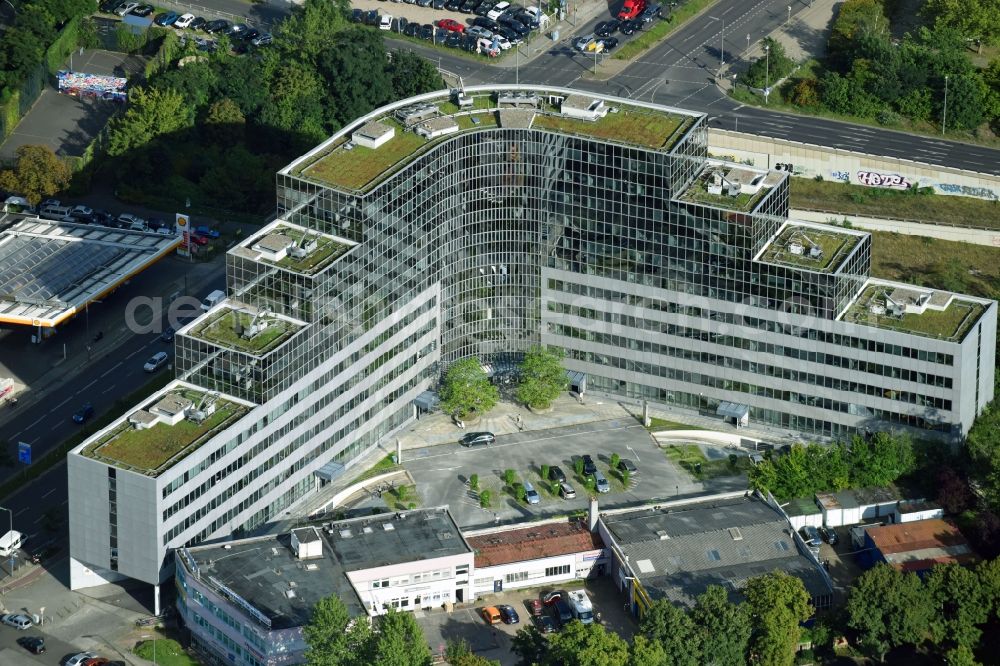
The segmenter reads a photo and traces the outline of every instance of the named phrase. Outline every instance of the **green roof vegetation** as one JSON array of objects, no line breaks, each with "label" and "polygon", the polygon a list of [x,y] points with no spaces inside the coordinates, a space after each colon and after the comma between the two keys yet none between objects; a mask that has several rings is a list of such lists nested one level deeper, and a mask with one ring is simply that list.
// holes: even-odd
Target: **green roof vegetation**
[{"label": "green roof vegetation", "polygon": [[612,141],[654,149],[667,149],[682,135],[682,131],[692,119],[687,117],[633,107],[618,107],[618,113],[609,113],[603,118],[593,121],[583,120],[557,115],[539,114],[535,116],[533,128],[551,130],[573,135],[579,135]]},{"label": "green roof vegetation", "polygon": [[[188,454],[210,440],[212,436],[240,418],[249,410],[246,406],[218,399],[215,403],[215,412],[199,424],[185,419],[172,426],[160,422],[148,429],[136,429],[126,421],[81,451],[83,455],[121,467],[137,469],[155,476],[168,463],[181,453]],[[178,394],[191,400],[196,406],[205,393],[187,390],[171,392],[165,395]],[[151,401],[145,407],[150,407],[155,403]]]},{"label": "green roof vegetation", "polygon": [[678,198],[683,201],[695,203],[702,203],[736,211],[748,212],[752,211],[764,196],[769,192],[771,188],[761,187],[755,194],[739,194],[735,196],[724,194],[713,194],[708,191],[708,183],[713,170],[710,168],[703,171],[696,179]]},{"label": "green roof vegetation", "polygon": [[280,267],[307,274],[314,273],[343,254],[350,249],[351,245],[339,242],[327,236],[281,225],[275,228],[271,233],[280,234],[291,238],[298,242],[302,240],[303,236],[308,235],[310,240],[318,243],[316,249],[301,258],[288,255],[276,264]]},{"label": "green roof vegetation", "polygon": [[[790,225],[764,249],[760,259],[766,262],[804,268],[811,270],[824,272],[836,270],[860,242],[863,236],[831,229],[827,230],[804,226]],[[821,251],[820,257],[812,258],[809,254],[811,247],[818,247]],[[793,253],[788,247],[796,242],[802,250],[799,254]]]},{"label": "green roof vegetation", "polygon": [[354,144],[350,151],[345,148],[346,141],[338,144],[327,154],[303,170],[303,175],[321,180],[347,189],[359,190],[405,158],[411,156],[428,142],[413,132],[404,132],[400,124],[386,117],[379,121],[396,129],[394,137],[377,149],[372,149]]},{"label": "green roof vegetation", "polygon": [[294,323],[269,315],[258,317],[258,325],[263,321],[267,321],[267,327],[252,337],[247,338],[237,334],[235,328],[238,322],[243,330],[248,329],[254,320],[254,314],[226,308],[191,331],[192,335],[204,341],[219,344],[226,347],[255,354],[262,354],[276,347],[297,331],[299,327]]},{"label": "green roof vegetation", "polygon": [[876,284],[868,286],[845,313],[842,319],[847,322],[888,329],[956,342],[960,341],[985,311],[985,306],[977,302],[955,299],[943,310],[927,308],[922,314],[909,313],[899,316],[886,312],[879,314],[872,312],[872,307],[879,311],[885,307],[887,293],[891,292],[894,287]]}]

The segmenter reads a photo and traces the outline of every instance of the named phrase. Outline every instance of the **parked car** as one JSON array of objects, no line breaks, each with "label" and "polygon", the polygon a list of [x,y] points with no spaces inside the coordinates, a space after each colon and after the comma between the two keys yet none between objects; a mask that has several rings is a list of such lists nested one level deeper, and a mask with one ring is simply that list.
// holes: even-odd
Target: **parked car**
[{"label": "parked car", "polygon": [[420,7],[428,7],[432,4],[433,0],[417,0],[415,4]]},{"label": "parked car", "polygon": [[414,22],[409,24],[404,28],[403,34],[412,37],[418,37],[422,26],[419,24]]},{"label": "parked car", "polygon": [[636,19],[646,8],[646,0],[624,0],[623,5],[617,16],[618,19],[623,20],[629,20]]},{"label": "parked car", "polygon": [[99,657],[100,656],[93,652],[81,652],[67,659],[63,666],[81,666],[81,664],[87,660]]},{"label": "parked car", "polygon": [[536,625],[539,632],[543,634],[550,634],[556,632],[557,626],[551,615],[542,615],[535,618]]},{"label": "parked car", "polygon": [[749,452],[748,457],[751,465],[755,466],[763,462],[765,458],[763,455],[757,452]]},{"label": "parked car", "polygon": [[160,340],[164,342],[172,342],[174,338],[175,334],[175,329],[172,327],[166,327],[159,337]]},{"label": "parked car", "polygon": [[115,14],[119,16],[124,16],[128,14],[138,7],[141,4],[138,2],[130,1],[122,4],[117,7],[114,11]]},{"label": "parked car", "polygon": [[32,626],[31,618],[23,614],[5,614],[0,617],[0,622],[8,626],[14,627],[19,630],[25,630]]},{"label": "parked car", "polygon": [[486,17],[477,17],[472,20],[472,25],[487,29],[491,31],[495,31],[499,28],[499,24],[495,21]]},{"label": "parked car", "polygon": [[595,41],[596,37],[594,34],[588,34],[580,37],[575,40],[573,44],[574,49],[582,52],[586,50],[589,44]]},{"label": "parked car", "polygon": [[654,3],[649,5],[639,14],[638,19],[643,23],[649,23],[658,18],[662,18],[662,6]]},{"label": "parked car", "polygon": [[514,607],[509,605],[500,605],[496,607],[500,612],[503,623],[508,624],[519,624],[519,616]]},{"label": "parked car", "polygon": [[565,591],[561,590],[555,590],[543,594],[541,600],[544,606],[551,606],[566,595]]},{"label": "parked car", "polygon": [[379,29],[385,31],[391,30],[393,17],[387,14],[381,16],[379,22]]},{"label": "parked car", "polygon": [[438,27],[449,31],[461,33],[465,31],[465,26],[459,22],[453,19],[445,18],[447,19],[442,19],[437,22]]},{"label": "parked car", "polygon": [[33,654],[37,655],[45,653],[46,649],[45,648],[44,639],[40,637],[25,636],[17,639],[17,643]]},{"label": "parked car", "polygon": [[219,32],[223,32],[229,29],[230,23],[223,19],[218,19],[206,23],[203,28],[203,31],[207,33],[212,34]]},{"label": "parked car", "polygon": [[576,498],[576,493],[574,488],[567,482],[561,482],[559,486],[559,490],[560,496],[564,499],[572,499]]},{"label": "parked car", "polygon": [[631,21],[625,21],[621,22],[620,27],[620,32],[624,35],[632,35],[642,27],[640,22],[633,20]]},{"label": "parked car", "polygon": [[526,608],[530,610],[532,617],[538,617],[542,616],[543,612],[543,605],[540,599],[529,599],[525,600],[525,604]]},{"label": "parked car", "polygon": [[93,406],[88,402],[83,405],[80,410],[73,414],[72,419],[76,424],[83,424],[95,414]]},{"label": "parked car", "polygon": [[549,480],[561,483],[566,481],[566,477],[562,469],[558,466],[551,466],[549,469]]},{"label": "parked car", "polygon": [[173,27],[177,29],[185,29],[189,28],[191,24],[196,18],[192,13],[186,13],[177,18],[177,20],[173,23]]},{"label": "parked car", "polygon": [[551,612],[559,627],[565,626],[574,619],[571,609],[565,598],[560,598],[552,605]]},{"label": "parked car", "polygon": [[482,445],[487,446],[495,444],[496,438],[494,434],[490,432],[471,432],[462,436],[461,441],[462,445],[469,448]]},{"label": "parked car", "polygon": [[477,0],[464,0],[464,1],[460,8],[460,12],[469,14],[473,13],[478,4]]},{"label": "parked car", "polygon": [[180,17],[177,13],[172,11],[168,11],[158,15],[154,20],[155,24],[162,27],[167,27],[172,25]]},{"label": "parked car", "polygon": [[501,26],[505,26],[515,31],[523,37],[525,37],[529,35],[531,31],[528,27],[513,18],[507,17],[501,17],[498,22],[499,22]]},{"label": "parked car", "polygon": [[595,487],[598,493],[606,493],[610,492],[610,485],[606,477],[599,471],[595,471],[594,476],[595,483]]},{"label": "parked car", "polygon": [[103,0],[99,5],[99,10],[106,13],[112,13],[119,5],[123,4],[124,0]]},{"label": "parked car", "polygon": [[493,0],[485,0],[476,6],[472,13],[478,16],[487,16],[492,9],[494,4]]},{"label": "parked car", "polygon": [[153,13],[155,10],[154,6],[147,4],[140,4],[138,7],[132,10],[132,15],[140,17],[146,17]]},{"label": "parked car", "polygon": [[164,366],[167,362],[169,358],[168,353],[160,351],[155,354],[147,360],[143,367],[144,371],[151,373],[155,372]]},{"label": "parked car", "polygon": [[823,541],[832,546],[838,544],[839,539],[834,529],[823,526],[819,526],[817,530]]},{"label": "parked car", "polygon": [[597,467],[591,455],[587,454],[582,455],[583,465],[583,475],[588,476],[595,474],[597,470]]},{"label": "parked car", "polygon": [[190,241],[197,245],[204,246],[209,244],[209,238],[205,236],[201,235],[197,233],[192,233],[189,237]]},{"label": "parked car", "polygon": [[506,38],[512,46],[522,43],[523,39],[516,31],[504,26],[499,26],[496,34],[499,34]]},{"label": "parked car", "polygon": [[120,227],[121,228],[125,228],[142,231],[146,229],[145,221],[133,214],[123,213],[118,216],[117,221]]},{"label": "parked car", "polygon": [[264,32],[251,39],[251,43],[255,46],[259,47],[271,45],[273,41],[273,37],[271,33]]},{"label": "parked car", "polygon": [[489,30],[480,26],[472,26],[465,31],[465,34],[481,39],[492,39],[493,33]]},{"label": "parked car", "polygon": [[82,662],[80,666],[106,666],[112,664],[108,658],[100,657],[95,657],[86,660]]},{"label": "parked car", "polygon": [[614,50],[619,44],[619,40],[614,37],[606,37],[601,40],[602,46],[602,51],[606,53]]},{"label": "parked car", "polygon": [[352,11],[351,21],[355,23],[363,23],[364,19],[365,11],[359,8],[354,8]]},{"label": "parked car", "polygon": [[196,30],[203,29],[207,22],[205,18],[201,17],[196,17],[189,26],[189,29]]},{"label": "parked car", "polygon": [[799,529],[799,533],[806,545],[813,549],[818,549],[822,544],[822,538],[817,528],[810,525],[805,525]]},{"label": "parked car", "polygon": [[541,26],[539,20],[535,15],[523,10],[512,14],[513,18],[514,18],[528,27],[533,30],[537,29]]},{"label": "parked car", "polygon": [[488,11],[486,15],[488,19],[496,20],[505,14],[510,6],[510,3],[503,0],[496,4]]},{"label": "parked car", "polygon": [[460,48],[462,44],[463,40],[463,36],[461,33],[453,32],[448,34],[448,36],[445,42],[445,45],[452,48]]},{"label": "parked car", "polygon": [[632,461],[628,459],[620,459],[618,465],[618,470],[622,472],[627,472],[631,475],[635,475],[639,471]]},{"label": "parked car", "polygon": [[463,3],[462,0],[448,0],[445,4],[445,9],[449,11],[455,12],[460,10]]},{"label": "parked car", "polygon": [[433,40],[434,32],[434,26],[431,24],[425,24],[420,27],[419,33],[419,38],[430,41]]},{"label": "parked car", "polygon": [[439,10],[444,9],[446,4],[445,0],[432,0],[432,5],[434,9]]},{"label": "parked car", "polygon": [[510,40],[503,35],[499,33],[494,33],[493,39],[496,44],[503,50],[508,50],[512,48],[512,44]]},{"label": "parked car", "polygon": [[490,606],[489,607],[485,607],[480,610],[480,615],[488,625],[498,624],[503,621],[499,611],[496,607]]},{"label": "parked car", "polygon": [[610,20],[598,24],[595,29],[595,34],[600,37],[609,37],[619,30],[621,26],[621,22],[617,20]]}]

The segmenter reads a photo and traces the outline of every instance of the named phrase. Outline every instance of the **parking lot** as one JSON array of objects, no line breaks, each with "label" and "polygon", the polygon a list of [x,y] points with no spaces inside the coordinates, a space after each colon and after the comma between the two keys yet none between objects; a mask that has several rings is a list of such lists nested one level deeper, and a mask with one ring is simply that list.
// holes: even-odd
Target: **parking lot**
[{"label": "parking lot", "polygon": [[[477,599],[474,606],[455,610],[450,613],[440,610],[416,612],[416,617],[434,654],[442,652],[449,641],[464,639],[477,654],[492,660],[497,660],[504,666],[515,666],[520,660],[510,649],[511,639],[517,631],[531,623],[530,599],[538,599],[547,591],[557,589],[585,589],[593,604],[595,613],[599,612],[605,627],[630,641],[636,629],[635,621],[624,612],[621,594],[615,587],[610,577],[604,577],[586,581],[586,587],[582,585],[583,581],[573,581],[553,586],[515,590]],[[491,627],[485,623],[479,612],[482,607],[506,604],[514,607],[520,618],[519,624],[496,624]]]},{"label": "parking lot", "polygon": [[[86,148],[106,124],[113,113],[120,108],[119,103],[94,99],[81,99],[60,93],[47,83],[39,98],[0,148],[0,162],[13,160],[18,147],[25,145],[47,145],[60,156],[81,156]],[[73,71],[101,75],[130,75],[144,70],[144,58],[126,54],[94,49],[84,49],[82,56],[77,51],[63,66]]]},{"label": "parking lot", "polygon": [[[616,419],[498,436],[496,445],[486,447],[466,448],[456,443],[406,450],[403,463],[416,482],[416,490],[422,506],[449,505],[458,524],[466,529],[497,523],[521,522],[587,510],[588,496],[583,479],[574,471],[574,459],[585,454],[592,455],[598,468],[609,480],[611,491],[599,495],[602,509],[622,507],[703,492],[705,487],[669,461],[644,428],[631,419]],[[542,465],[559,466],[576,492],[576,499],[564,499],[551,493],[550,482],[543,483],[540,474]],[[505,486],[504,471],[513,469],[518,482],[529,481],[541,495],[541,502],[532,505],[521,502]],[[614,453],[634,463],[639,472],[631,475],[627,489],[618,474],[610,471],[610,456]],[[473,474],[478,475],[479,491],[489,490],[492,496],[490,508],[481,508],[478,492],[470,488],[469,481]]]}]

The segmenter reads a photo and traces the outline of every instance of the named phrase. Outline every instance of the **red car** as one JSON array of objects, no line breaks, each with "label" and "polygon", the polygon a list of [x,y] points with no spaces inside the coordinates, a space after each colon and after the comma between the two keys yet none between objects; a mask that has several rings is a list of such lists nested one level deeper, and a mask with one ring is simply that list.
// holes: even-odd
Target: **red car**
[{"label": "red car", "polygon": [[616,17],[621,20],[631,20],[636,18],[646,7],[646,0],[625,0],[621,10]]},{"label": "red car", "polygon": [[191,234],[189,237],[192,243],[203,246],[208,244],[210,240],[206,237],[198,234]]},{"label": "red car", "polygon": [[442,19],[437,22],[437,27],[453,32],[460,33],[464,33],[465,29],[465,26],[459,22],[453,19],[449,19]]}]

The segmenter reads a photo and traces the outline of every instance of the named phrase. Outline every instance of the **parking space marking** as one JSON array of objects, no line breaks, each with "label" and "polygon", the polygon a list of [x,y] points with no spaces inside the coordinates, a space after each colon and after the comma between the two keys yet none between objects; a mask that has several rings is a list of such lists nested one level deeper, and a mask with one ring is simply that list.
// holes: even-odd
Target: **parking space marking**
[{"label": "parking space marking", "polygon": [[626,448],[630,451],[637,461],[641,462],[640,458],[636,452],[630,445],[626,444]]}]

